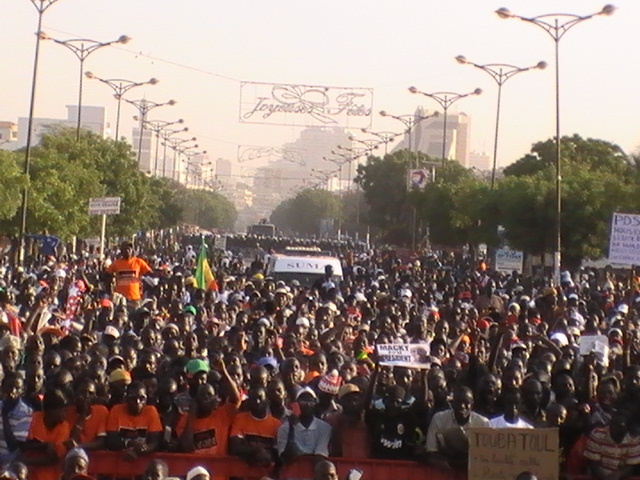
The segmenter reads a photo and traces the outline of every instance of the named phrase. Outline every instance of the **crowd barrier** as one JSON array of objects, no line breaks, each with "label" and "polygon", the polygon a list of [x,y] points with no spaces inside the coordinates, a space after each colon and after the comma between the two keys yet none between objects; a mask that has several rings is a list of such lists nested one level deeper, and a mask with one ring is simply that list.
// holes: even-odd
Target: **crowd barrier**
[{"label": "crowd barrier", "polygon": [[[200,465],[206,468],[217,478],[230,477],[238,477],[249,480],[259,480],[266,476],[277,480],[300,480],[313,478],[313,467],[318,458],[312,457],[302,457],[278,470],[266,467],[251,467],[236,457],[213,457],[205,455],[176,453],[158,453],[152,456],[143,457],[132,462],[124,461],[121,452],[95,451],[90,454],[91,458],[89,472],[94,476],[109,477],[115,479],[133,479],[141,475],[152,458],[161,459],[168,463],[170,476],[184,477],[191,468]],[[351,468],[363,470],[362,480],[468,480],[465,472],[442,472],[417,462],[368,459],[330,458],[337,468],[339,479],[344,479]],[[588,475],[568,475],[562,477],[570,480],[593,480]],[[634,477],[627,480],[640,480],[640,477]]]},{"label": "crowd barrier", "polygon": [[[142,457],[132,462],[124,461],[121,452],[97,451],[91,453],[91,458],[89,472],[94,476],[100,476],[122,479],[132,478],[141,475],[151,458],[162,459],[169,465],[169,475],[184,477],[191,468],[200,465],[206,468],[216,477],[240,477],[251,480],[259,480],[265,476],[279,480],[308,479],[313,478],[313,467],[317,459],[313,457],[303,457],[290,464],[281,467],[278,471],[265,467],[252,467],[235,457],[213,457],[205,455],[192,454],[158,453],[151,457]],[[363,471],[363,480],[466,480],[466,475],[459,473],[444,473],[430,468],[418,462],[402,461],[390,461],[370,459],[331,458],[330,460],[336,465],[340,479],[344,479],[350,469],[355,468]]]}]

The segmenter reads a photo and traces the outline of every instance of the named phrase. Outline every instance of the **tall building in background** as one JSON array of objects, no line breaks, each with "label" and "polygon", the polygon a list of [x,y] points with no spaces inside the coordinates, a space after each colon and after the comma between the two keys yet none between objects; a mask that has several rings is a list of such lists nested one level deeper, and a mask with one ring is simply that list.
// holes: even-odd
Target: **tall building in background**
[{"label": "tall building in background", "polygon": [[[422,152],[436,159],[442,158],[444,131],[444,116],[441,114],[436,116],[420,121],[410,134],[406,133],[404,139],[395,146],[393,152],[405,149]],[[465,167],[469,167],[470,119],[465,113],[448,113],[447,118],[446,143],[445,158],[456,161]],[[426,116],[430,114],[423,107],[418,107],[415,112],[415,117]]]},{"label": "tall building in background", "polygon": [[[158,165],[156,165],[155,153],[157,140],[155,135],[150,129],[142,129],[142,141],[140,144],[140,129],[138,125],[132,129],[132,148],[135,155],[139,160],[139,170],[150,175],[155,176],[158,171]],[[163,165],[159,165],[160,172]],[[158,152],[160,150],[158,144]]]},{"label": "tall building in background", "polygon": [[13,144],[17,143],[18,137],[18,126],[16,123],[8,121],[0,121],[0,149],[4,149],[9,150],[13,148]]},{"label": "tall building in background", "polygon": [[[43,135],[49,132],[52,128],[61,127],[75,128],[77,124],[77,117],[78,107],[74,105],[67,105],[67,119],[43,118],[33,118],[33,127],[32,144],[35,145],[39,143]],[[104,107],[90,106],[82,106],[81,127],[94,133],[104,138],[109,134],[109,125],[106,119],[106,110]],[[18,128],[17,141],[12,148],[18,149],[26,146],[28,123],[28,117],[19,117],[18,122]]]},{"label": "tall building in background", "polygon": [[232,163],[229,159],[218,158],[215,162],[215,175],[218,182],[222,185],[228,185],[233,184],[233,180],[232,173],[233,169],[232,167]]},{"label": "tall building in background", "polygon": [[490,171],[492,168],[492,160],[490,156],[487,152],[480,152],[472,151],[469,155],[469,168],[475,168],[481,171]]}]

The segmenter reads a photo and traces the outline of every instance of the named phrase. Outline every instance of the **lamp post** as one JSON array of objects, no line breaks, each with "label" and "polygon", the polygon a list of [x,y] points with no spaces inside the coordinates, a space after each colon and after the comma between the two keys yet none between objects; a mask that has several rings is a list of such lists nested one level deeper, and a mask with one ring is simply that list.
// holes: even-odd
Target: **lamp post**
[{"label": "lamp post", "polygon": [[[182,153],[182,149],[187,148],[192,148],[188,146],[184,146],[185,143],[198,141],[196,137],[193,137],[189,139],[169,139],[169,146],[174,152],[173,160],[172,179],[180,183],[181,179],[178,157],[179,154]],[[197,144],[193,147],[198,148]]]},{"label": "lamp post", "polygon": [[[48,8],[59,0],[30,0],[36,9],[38,16],[36,35],[36,41],[34,54],[32,76],[29,112],[25,150],[24,173],[27,178],[30,172],[31,150],[36,91],[40,44],[41,39],[40,35],[42,24],[42,19],[44,14]],[[28,182],[22,191],[20,234],[20,245],[18,255],[18,262],[23,263],[25,255],[25,243],[26,225],[28,202]]]},{"label": "lamp post", "polygon": [[167,149],[168,143],[171,137],[180,133],[188,132],[189,128],[185,127],[177,130],[165,129],[160,132],[160,137],[162,138],[163,152],[163,156],[162,177],[165,178],[166,176],[166,171]]},{"label": "lamp post", "polygon": [[370,134],[378,138],[384,144],[385,148],[385,157],[388,152],[388,144],[396,138],[400,134],[392,132],[387,131],[379,132],[375,132],[370,130],[366,128],[362,128],[361,131],[363,133]]},{"label": "lamp post", "polygon": [[[414,114],[396,115],[392,115],[383,110],[379,112],[381,116],[392,118],[404,124],[406,128],[405,134],[408,136],[409,152],[410,156],[413,157],[414,166],[417,167],[418,163],[417,158],[413,156],[412,131],[421,121],[432,117],[436,117],[440,114],[436,111],[433,115],[423,116]],[[415,249],[416,245],[417,210],[414,205],[412,208],[412,248]]]},{"label": "lamp post", "polygon": [[138,82],[122,79],[103,79],[94,75],[92,72],[88,71],[84,75],[89,79],[95,79],[109,86],[114,92],[114,96],[117,100],[117,113],[116,120],[115,139],[118,140],[119,132],[120,115],[121,107],[121,103],[123,95],[133,88],[146,85],[155,85],[160,81],[155,78],[152,78],[144,82]]},{"label": "lamp post", "polygon": [[[160,134],[164,129],[173,125],[181,124],[185,123],[183,119],[181,119],[174,121],[148,121],[142,118],[142,124],[146,127],[156,135],[155,154],[153,168],[151,172],[153,176],[157,176],[157,168],[159,149],[159,144]],[[139,120],[135,116],[134,119]]]},{"label": "lamp post", "polygon": [[520,73],[536,69],[545,69],[547,65],[545,61],[540,61],[535,65],[527,67],[518,67],[513,65],[496,63],[480,65],[466,59],[466,57],[460,55],[455,58],[458,63],[465,65],[470,65],[479,69],[485,72],[491,76],[498,86],[496,117],[494,138],[493,159],[491,182],[491,189],[493,190],[495,186],[495,181],[497,166],[497,155],[499,127],[501,103],[501,96],[502,86],[507,80]]},{"label": "lamp post", "polygon": [[153,102],[145,99],[135,100],[123,99],[128,103],[134,106],[139,111],[139,135],[137,159],[138,163],[140,163],[142,145],[142,141],[144,130],[144,122],[148,113],[152,110],[167,105],[172,106],[178,103],[173,99],[163,103]]},{"label": "lamp post", "polygon": [[480,88],[476,88],[474,91],[462,94],[453,92],[440,92],[428,93],[418,90],[415,86],[409,87],[409,91],[414,94],[421,94],[433,99],[442,107],[444,115],[443,128],[442,162],[443,166],[445,165],[446,155],[446,145],[447,125],[448,111],[449,107],[459,100],[472,95],[479,95],[483,92]]},{"label": "lamp post", "polygon": [[84,62],[89,55],[101,48],[115,44],[126,44],[132,39],[125,35],[121,35],[118,39],[107,42],[103,42],[87,39],[78,39],[60,40],[50,37],[43,32],[38,32],[42,40],[50,40],[65,47],[73,53],[78,59],[80,63],[78,97],[78,107],[76,133],[76,139],[79,140],[80,136],[81,121],[82,103]]},{"label": "lamp post", "polygon": [[561,228],[562,224],[561,217],[562,212],[561,173],[561,148],[560,125],[560,91],[559,68],[559,42],[570,29],[580,23],[600,15],[607,16],[612,15],[616,9],[613,5],[607,4],[598,12],[584,16],[562,13],[546,14],[533,17],[525,17],[514,14],[506,8],[500,8],[495,13],[502,19],[517,19],[540,27],[551,37],[555,45],[555,113],[556,129],[555,136],[556,150],[555,154],[556,180],[556,242],[554,256],[554,277],[556,284],[560,285],[561,255]]}]

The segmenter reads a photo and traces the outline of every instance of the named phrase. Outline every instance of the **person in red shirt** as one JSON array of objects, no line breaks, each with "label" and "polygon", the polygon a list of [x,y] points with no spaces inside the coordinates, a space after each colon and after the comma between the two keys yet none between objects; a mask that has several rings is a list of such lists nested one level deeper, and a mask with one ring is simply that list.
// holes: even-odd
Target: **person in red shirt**
[{"label": "person in red shirt", "polygon": [[138,308],[142,295],[141,282],[141,277],[152,272],[151,267],[143,260],[137,257],[133,256],[133,243],[126,241],[121,244],[121,257],[115,260],[106,270],[107,273],[115,275],[116,282],[115,291],[123,295],[127,299],[129,308]]},{"label": "person in red shirt", "polygon": [[58,480],[61,474],[60,464],[67,451],[66,443],[69,438],[71,431],[69,424],[65,420],[67,399],[62,391],[55,389],[46,392],[43,401],[43,412],[33,412],[31,424],[26,443],[22,447],[22,460],[29,468],[29,480]]},{"label": "person in red shirt", "polygon": [[152,453],[158,449],[162,431],[162,424],[158,413],[155,407],[147,405],[147,393],[144,384],[138,380],[128,386],[125,404],[115,405],[110,412],[107,422],[107,436],[106,443],[108,448],[125,452],[124,459],[132,461],[136,459],[141,455]]}]

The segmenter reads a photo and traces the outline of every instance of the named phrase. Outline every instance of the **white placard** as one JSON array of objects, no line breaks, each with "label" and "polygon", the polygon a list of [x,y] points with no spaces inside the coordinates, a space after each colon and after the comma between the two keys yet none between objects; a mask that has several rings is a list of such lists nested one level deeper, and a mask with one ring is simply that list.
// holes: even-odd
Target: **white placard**
[{"label": "white placard", "polygon": [[214,237],[214,247],[215,249],[226,250],[227,248],[227,236],[225,235],[219,235]]},{"label": "white placard", "polygon": [[521,251],[515,251],[506,247],[496,250],[496,264],[495,269],[500,272],[511,273],[515,271],[521,274],[523,270],[524,253]]},{"label": "white placard", "polygon": [[608,337],[604,335],[589,335],[585,336],[581,336],[579,340],[580,355],[584,356],[588,355],[593,352],[594,354],[597,350],[597,346],[596,343],[599,342],[604,345],[608,345]]},{"label": "white placard", "polygon": [[100,197],[90,199],[89,204],[89,215],[111,215],[120,213],[121,197]]},{"label": "white placard", "polygon": [[635,214],[615,213],[613,215],[609,246],[609,262],[627,265],[640,265],[640,215]]},{"label": "white placard", "polygon": [[429,358],[430,348],[430,343],[421,343],[419,344],[380,344],[375,346],[379,357],[381,365],[406,367],[411,368],[430,368]]}]

